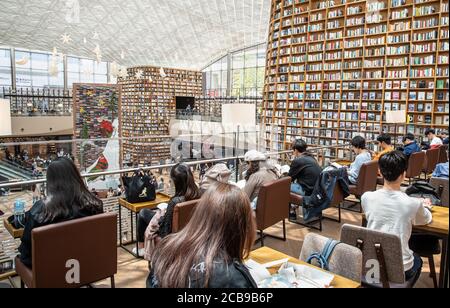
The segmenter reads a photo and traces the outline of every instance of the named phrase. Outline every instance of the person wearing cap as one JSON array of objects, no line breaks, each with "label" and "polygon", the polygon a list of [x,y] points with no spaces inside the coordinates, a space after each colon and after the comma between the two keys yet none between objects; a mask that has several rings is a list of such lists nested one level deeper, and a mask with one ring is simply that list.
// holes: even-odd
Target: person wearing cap
[{"label": "person wearing cap", "polygon": [[243,190],[248,196],[251,202],[252,209],[256,210],[258,196],[261,188],[264,185],[278,180],[278,175],[274,167],[267,163],[267,159],[266,155],[260,152],[252,150],[245,154],[244,158],[248,165],[248,169],[245,176],[246,183]]}]

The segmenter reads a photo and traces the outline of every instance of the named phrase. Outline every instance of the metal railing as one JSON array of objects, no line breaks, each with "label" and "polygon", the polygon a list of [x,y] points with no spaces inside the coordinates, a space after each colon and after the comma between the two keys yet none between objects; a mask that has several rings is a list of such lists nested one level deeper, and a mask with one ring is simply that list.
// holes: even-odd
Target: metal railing
[{"label": "metal railing", "polygon": [[[170,164],[165,164],[149,166],[136,167],[111,171],[88,173],[81,174],[83,178],[108,176],[115,175],[120,175],[135,172],[141,170],[148,171],[165,169],[169,169],[175,166],[178,163],[172,163]],[[238,171],[243,159],[244,159],[244,155],[238,155],[221,158],[191,161],[185,162],[188,166],[195,166],[205,164],[211,164],[234,161],[235,174],[234,174],[236,182],[238,181],[242,173]],[[331,149],[347,149],[351,152],[348,145],[335,145],[331,146],[315,147],[308,150],[312,153],[324,168],[326,165],[326,161],[324,158],[324,151]],[[31,180],[16,182],[12,182],[0,184],[0,188],[8,188],[20,186],[28,186],[45,183],[47,179],[37,179],[35,180]],[[293,152],[290,150],[286,150],[286,151],[270,152],[265,153],[268,158],[285,156],[286,157],[279,162],[286,164],[290,164],[291,160],[289,156]],[[352,159],[352,153],[349,158]]]}]

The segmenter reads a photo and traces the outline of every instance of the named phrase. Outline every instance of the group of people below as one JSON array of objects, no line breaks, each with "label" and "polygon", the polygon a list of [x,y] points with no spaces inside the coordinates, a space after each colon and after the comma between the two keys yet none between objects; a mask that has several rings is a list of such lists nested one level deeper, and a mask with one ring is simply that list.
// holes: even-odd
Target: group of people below
[{"label": "group of people below", "polygon": [[[200,184],[196,184],[191,168],[185,164],[178,164],[171,169],[170,176],[171,183],[175,188],[175,194],[167,204],[162,204],[155,210],[141,210],[138,219],[138,235],[139,249],[134,252],[149,261],[149,273],[146,287],[183,287],[252,288],[256,285],[244,263],[254,243],[256,231],[254,210],[257,210],[259,192],[262,186],[285,176],[292,178],[291,192],[305,196],[310,195],[323,169],[309,151],[305,140],[298,139],[292,144],[293,158],[289,170],[283,170],[271,162],[265,154],[250,150],[245,156],[247,170],[244,174],[245,182],[241,185],[230,182],[231,172],[225,164],[216,164],[207,170]],[[413,147],[414,139],[406,135],[403,152],[392,148],[390,137],[384,134],[377,138],[382,151],[373,158],[367,149],[365,139],[360,136],[354,137],[350,144],[357,157],[347,169],[348,181],[353,184],[357,183],[361,167],[373,159],[378,160],[380,172],[385,180],[383,189],[362,196],[362,204],[371,229],[394,233],[400,237],[403,249],[403,256],[406,278],[416,277],[421,268],[421,261],[409,248],[408,243],[413,225],[431,223],[431,213],[426,209],[427,201],[409,197],[400,190],[407,167],[407,154]],[[46,198],[35,203],[26,214],[26,224],[19,251],[22,262],[27,266],[32,267],[32,246],[31,233],[34,228],[46,225],[103,213],[102,201],[89,191],[73,161],[61,156],[48,167]],[[200,200],[188,225],[175,235],[172,231],[173,212],[177,204],[195,200]]]}]

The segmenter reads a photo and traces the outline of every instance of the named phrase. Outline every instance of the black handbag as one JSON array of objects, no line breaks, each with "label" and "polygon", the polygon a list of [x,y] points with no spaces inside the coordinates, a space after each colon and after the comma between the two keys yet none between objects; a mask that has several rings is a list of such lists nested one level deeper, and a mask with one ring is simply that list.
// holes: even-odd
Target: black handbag
[{"label": "black handbag", "polygon": [[433,205],[441,206],[441,200],[439,195],[435,188],[430,185],[429,183],[425,182],[419,181],[407,188],[406,193],[407,195],[411,197],[418,198],[430,199]]},{"label": "black handbag", "polygon": [[125,191],[125,199],[130,203],[139,203],[153,201],[156,199],[156,186],[157,184],[152,176],[148,173],[141,170],[134,173],[131,177],[125,176],[122,179],[124,185]]}]

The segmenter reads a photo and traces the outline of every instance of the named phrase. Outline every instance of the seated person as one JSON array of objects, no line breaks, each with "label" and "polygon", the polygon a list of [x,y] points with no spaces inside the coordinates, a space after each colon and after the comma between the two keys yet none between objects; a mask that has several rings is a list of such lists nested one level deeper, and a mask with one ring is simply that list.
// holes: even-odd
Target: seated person
[{"label": "seated person", "polygon": [[294,159],[293,159],[290,170],[288,174],[292,179],[291,190],[293,193],[304,196],[308,196],[311,195],[315,185],[322,171],[322,170],[315,158],[307,151],[308,146],[304,140],[298,139],[293,143],[292,147]]},{"label": "seated person", "polygon": [[414,135],[410,133],[408,133],[408,134],[404,136],[403,141],[404,146],[402,150],[403,152],[408,158],[413,154],[421,151],[421,149],[419,145],[417,143]]},{"label": "seated person", "polygon": [[186,227],[178,233],[170,235],[163,239],[150,258],[151,270],[147,280],[147,288],[255,288],[258,287],[244,264],[252,248],[255,239],[256,229],[254,217],[247,195],[236,186],[222,183],[216,183],[204,194]]},{"label": "seated person", "polygon": [[352,150],[357,156],[355,160],[348,169],[348,175],[350,184],[356,185],[358,181],[360,171],[363,165],[368,162],[372,160],[371,154],[369,152],[366,148],[366,142],[364,138],[360,136],[355,136],[351,142]]},{"label": "seated person", "polygon": [[422,266],[422,261],[420,257],[413,254],[409,247],[409,242],[412,232],[413,225],[426,225],[432,222],[432,214],[424,205],[430,201],[410,197],[401,191],[401,185],[405,179],[406,172],[408,163],[405,155],[399,151],[395,151],[386,154],[379,159],[379,167],[384,179],[384,188],[374,192],[367,192],[362,197],[362,206],[368,222],[368,228],[374,230],[394,234],[400,237],[403,253],[403,259],[406,281],[418,276],[419,278]]},{"label": "seated person", "polygon": [[443,141],[436,135],[436,131],[433,129],[427,129],[425,133],[425,135],[428,139],[430,142],[430,149],[435,149],[440,147],[443,145]]},{"label": "seated person", "polygon": [[245,178],[246,183],[243,189],[249,198],[251,202],[252,209],[256,211],[257,201],[259,194],[260,188],[264,185],[278,180],[278,175],[274,167],[267,163],[267,158],[264,154],[254,150],[251,150],[245,154],[245,160],[249,167],[246,173]]},{"label": "seated person", "polygon": [[228,183],[230,179],[231,173],[231,172],[225,164],[217,164],[207,170],[201,182],[200,186],[200,190],[201,194],[202,194],[208,190],[210,186],[218,182],[224,183]]},{"label": "seated person", "polygon": [[177,204],[198,199],[200,198],[200,193],[190,168],[185,164],[178,164],[171,169],[170,177],[175,187],[175,195],[166,206],[166,204],[160,205],[158,210],[144,209],[140,211],[138,220],[137,229],[138,243],[139,251],[136,251],[136,248],[132,249],[134,254],[143,257],[145,252],[144,247],[144,243],[146,240],[146,231],[150,226],[152,221],[154,225],[153,235],[159,238],[163,238],[172,232],[172,226],[173,210]]},{"label": "seated person", "polygon": [[377,141],[381,149],[381,153],[380,151],[375,157],[374,160],[377,161],[381,158],[380,157],[387,153],[394,151],[394,147],[392,145],[392,139],[390,135],[388,134],[382,134],[378,136]]},{"label": "seated person", "polygon": [[443,142],[444,145],[449,145],[449,136],[448,131],[443,131],[442,130],[441,135]]},{"label": "seated person", "polygon": [[[449,178],[449,162],[447,161],[446,163],[442,163],[437,165],[435,170],[434,171],[432,176],[436,178]],[[447,151],[447,158],[448,156],[448,149]]]},{"label": "seated person", "polygon": [[52,162],[49,166],[47,172],[47,196],[44,200],[40,200],[36,202],[25,216],[25,224],[24,231],[19,249],[20,255],[20,259],[23,264],[30,268],[32,267],[32,233],[33,229],[44,226],[90,216],[103,213],[103,202],[89,191],[80,175],[79,171],[71,160],[63,157]]}]

